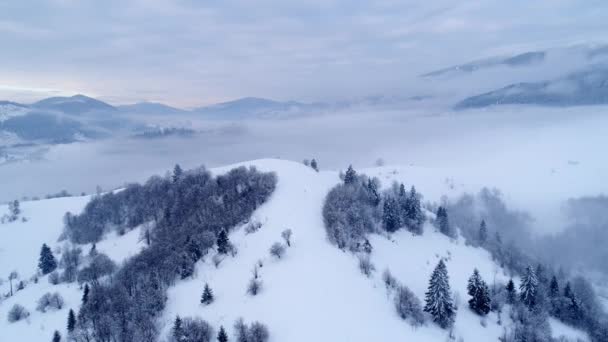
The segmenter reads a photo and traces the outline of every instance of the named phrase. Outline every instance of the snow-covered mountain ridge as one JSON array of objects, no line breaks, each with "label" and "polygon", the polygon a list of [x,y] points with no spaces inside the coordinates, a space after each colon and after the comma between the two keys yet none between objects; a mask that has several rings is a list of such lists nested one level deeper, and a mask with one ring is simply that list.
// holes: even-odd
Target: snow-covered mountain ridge
[{"label": "snow-covered mountain ridge", "polygon": [[[481,324],[481,318],[468,309],[465,302],[467,279],[476,267],[487,282],[504,281],[509,278],[485,250],[465,245],[462,239],[451,240],[426,223],[424,235],[415,236],[403,229],[389,237],[372,234],[370,241],[374,248],[370,258],[377,268],[371,278],[364,277],[357,268],[357,258],[334,247],[327,241],[321,210],[326,195],[340,180],[336,171],[315,171],[299,163],[271,159],[255,161],[213,169],[213,174],[222,174],[238,165],[254,165],[261,171],[274,171],[278,177],[277,187],[270,200],[255,211],[251,221],[262,222],[262,228],[248,235],[244,226],[238,227],[229,236],[238,251],[235,257],[227,257],[216,267],[210,255],[196,265],[196,271],[191,279],[179,280],[168,291],[168,302],[161,319],[163,338],[168,334],[175,316],[201,316],[217,330],[222,324],[232,337],[232,325],[237,318],[243,317],[246,322],[259,321],[270,327],[270,341],[446,341],[448,332],[429,322],[416,329],[399,318],[394,310],[393,302],[381,279],[382,270],[388,269],[420,298],[424,297],[430,274],[440,258],[446,259],[452,290],[462,299],[457,312],[454,332],[455,338],[467,341],[497,341],[509,319],[502,317],[502,325],[497,324],[498,316],[492,312]],[[77,283],[51,285],[45,275],[0,303],[0,342],[17,337],[26,341],[49,341],[55,329],[65,335],[67,312],[71,308],[77,311],[82,293]],[[35,273],[40,246],[46,242],[54,251],[64,243],[56,242],[63,229],[62,219],[66,210],[77,214],[91,198],[85,196],[22,203],[23,216],[29,220],[0,225],[0,273],[3,278],[15,269],[20,275],[20,280],[27,280]],[[141,227],[120,236],[108,235],[95,247],[119,264],[146,246],[140,236]],[[422,194],[432,194],[428,200],[436,201],[449,188],[424,189],[439,182],[425,181],[416,173],[387,173],[385,168],[362,170],[369,175],[383,174],[383,184],[388,187],[393,179],[415,184]],[[43,313],[35,310],[36,302],[44,293],[57,291],[65,298],[65,306],[60,310]],[[273,243],[281,241],[281,231],[292,229],[292,244],[281,259],[270,256],[268,250]],[[263,288],[255,298],[246,294],[246,289],[253,267],[261,260],[263,266],[259,270]],[[25,320],[9,324],[6,319],[8,310],[16,303],[23,305],[32,314]],[[554,334],[566,334],[573,339],[587,339],[582,332],[553,322]],[[210,306],[202,306],[199,301],[205,282],[214,290],[215,300]],[[0,287],[0,294],[8,291],[9,281],[5,281]],[[83,250],[87,252],[91,245],[84,245]],[[8,210],[2,205],[0,214]]]}]

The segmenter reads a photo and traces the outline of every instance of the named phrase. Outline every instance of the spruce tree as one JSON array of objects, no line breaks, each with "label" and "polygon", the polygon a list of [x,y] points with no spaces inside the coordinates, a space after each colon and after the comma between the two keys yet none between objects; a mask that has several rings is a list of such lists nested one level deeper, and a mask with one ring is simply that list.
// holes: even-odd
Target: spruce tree
[{"label": "spruce tree", "polygon": [[310,163],[311,168],[315,170],[317,172],[319,171],[318,166],[316,159],[313,158]]},{"label": "spruce tree", "polygon": [[441,259],[431,276],[428,290],[425,295],[426,304],[424,310],[432,315],[434,321],[443,328],[449,327],[454,323],[455,310],[451,295],[449,280],[446,265]]},{"label": "spruce tree", "polygon": [[395,199],[389,196],[384,200],[382,221],[384,229],[388,232],[395,232],[399,227],[399,221],[397,204]]},{"label": "spruce tree", "polygon": [[172,177],[173,183],[175,183],[182,177],[183,173],[183,171],[180,165],[178,164],[176,164],[174,168]]},{"label": "spruce tree", "polygon": [[201,304],[208,305],[212,303],[214,299],[213,293],[208,284],[206,283],[204,287],[204,290],[201,299]]},{"label": "spruce tree", "polygon": [[52,342],[60,342],[61,340],[61,336],[59,332],[60,331],[55,330],[54,334],[53,335]]},{"label": "spruce tree", "polygon": [[85,284],[83,292],[82,301],[82,305],[85,305],[88,301],[89,292],[90,290],[88,284]]},{"label": "spruce tree", "polygon": [[228,238],[227,233],[225,230],[221,230],[219,234],[217,239],[218,253],[223,254],[227,254],[229,250],[230,246],[230,243]]},{"label": "spruce tree", "polygon": [[371,204],[375,207],[376,206],[378,206],[381,200],[377,184],[370,178],[369,177],[367,184],[367,190],[370,197]]},{"label": "spruce tree", "polygon": [[468,302],[471,309],[475,312],[480,315],[485,315],[489,313],[491,300],[490,299],[488,286],[479,274],[478,270],[474,269],[473,275],[469,279],[467,289],[468,293],[472,298]]},{"label": "spruce tree", "polygon": [[449,237],[453,238],[455,237],[449,223],[447,211],[445,208],[440,206],[437,211],[437,224],[440,231],[440,232]]},{"label": "spruce tree", "polygon": [[506,286],[507,296],[507,303],[512,305],[513,304],[516,302],[517,296],[515,285],[512,279],[510,279]]},{"label": "spruce tree", "polygon": [[41,271],[43,275],[50,273],[57,268],[57,263],[50,248],[45,244],[43,244],[41,249],[39,261],[38,266]]},{"label": "spruce tree", "polygon": [[76,318],[73,310],[71,309],[70,309],[68,314],[67,325],[67,329],[68,333],[72,333],[74,331],[76,323]]},{"label": "spruce tree", "polygon": [[409,230],[416,234],[422,234],[422,227],[425,219],[424,214],[422,210],[421,202],[419,197],[414,186],[412,186],[409,193],[407,210],[406,213],[408,220],[408,224]]},{"label": "spruce tree", "polygon": [[564,290],[564,297],[571,299],[575,296],[573,294],[572,292],[570,282],[567,282],[565,287]]},{"label": "spruce tree", "polygon": [[549,296],[552,298],[557,298],[559,295],[559,285],[556,277],[554,276],[553,276],[550,283],[549,292]]},{"label": "spruce tree", "polygon": [[182,324],[182,320],[179,315],[177,315],[174,321],[174,323],[172,329],[172,334],[174,338],[175,341],[181,341],[184,334]]},{"label": "spruce tree", "polygon": [[479,235],[478,237],[479,243],[481,246],[485,245],[485,244],[487,240],[488,234],[485,220],[482,220],[480,226],[479,231]]},{"label": "spruce tree", "polygon": [[[220,326],[220,329],[217,338],[218,342],[226,342],[228,341],[228,337],[225,331],[223,326]],[[314,159],[313,160],[314,162]]]},{"label": "spruce tree", "polygon": [[534,269],[530,266],[528,266],[522,278],[520,286],[520,296],[522,303],[526,305],[530,309],[536,306],[537,302],[538,288],[538,280],[535,273]]},{"label": "spruce tree", "polygon": [[357,179],[357,175],[355,170],[353,169],[352,165],[349,165],[344,177],[344,184],[349,185],[349,184],[353,184],[355,183]]}]

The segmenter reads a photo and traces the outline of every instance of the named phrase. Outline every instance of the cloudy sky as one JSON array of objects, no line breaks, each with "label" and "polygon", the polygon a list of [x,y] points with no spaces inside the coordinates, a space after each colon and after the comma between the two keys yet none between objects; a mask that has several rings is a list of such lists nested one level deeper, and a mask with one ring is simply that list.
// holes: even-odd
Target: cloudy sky
[{"label": "cloudy sky", "polygon": [[413,76],[426,71],[487,56],[581,43],[602,42],[608,29],[606,21],[608,2],[604,0],[471,0],[467,1],[437,0],[433,1],[393,0],[364,1],[354,0],[318,0],[296,1],[272,0],[174,0],[0,0],[0,98],[27,102],[51,95],[83,93],[114,103],[125,103],[145,100],[160,101],[177,106],[189,107],[246,96],[254,96],[311,101],[337,99],[382,93],[398,93],[412,85]]}]

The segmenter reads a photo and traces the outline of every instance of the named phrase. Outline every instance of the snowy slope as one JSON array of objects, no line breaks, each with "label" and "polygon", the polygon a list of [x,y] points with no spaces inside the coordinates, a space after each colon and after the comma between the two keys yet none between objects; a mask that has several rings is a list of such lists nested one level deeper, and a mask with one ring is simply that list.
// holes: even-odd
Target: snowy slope
[{"label": "snowy slope", "polygon": [[[482,327],[479,318],[466,307],[466,281],[475,266],[488,283],[506,278],[484,250],[465,246],[462,241],[451,241],[426,224],[424,236],[412,236],[404,231],[392,235],[391,240],[381,236],[372,236],[371,241],[374,248],[371,258],[377,269],[371,278],[364,277],[358,269],[356,256],[341,251],[327,242],[321,214],[323,201],[329,189],[340,181],[336,171],[316,172],[300,163],[277,160],[259,160],[242,164],[255,166],[262,171],[275,171],[278,176],[277,189],[268,202],[255,212],[253,218],[263,224],[260,230],[252,234],[245,234],[244,227],[238,227],[229,237],[238,250],[236,257],[227,257],[216,269],[211,260],[212,254],[199,263],[193,279],[181,280],[169,290],[167,307],[161,319],[164,334],[168,332],[175,316],[199,316],[208,321],[217,329],[222,324],[231,335],[233,322],[240,316],[247,322],[260,321],[269,327],[272,341],[441,341],[446,341],[447,332],[430,323],[415,329],[398,317],[381,279],[382,271],[387,268],[422,299],[431,273],[440,257],[446,257],[452,289],[461,297],[454,333],[466,341],[495,341],[503,331],[494,313],[487,317],[487,327]],[[48,340],[56,328],[64,334],[68,307],[77,307],[81,294],[76,284],[50,285],[44,277],[36,284],[32,284],[0,304],[0,342],[13,335],[27,341]],[[55,247],[62,228],[62,215],[68,210],[77,213],[86,204],[87,196],[23,203],[24,215],[30,219],[27,223],[17,222],[0,226],[0,274],[3,278],[13,269],[18,269],[25,280],[35,271],[40,246],[44,241]],[[139,238],[139,230],[135,229],[123,236],[108,236],[96,247],[118,262],[136,253],[143,245]],[[35,302],[44,292],[60,291],[66,300],[66,306],[62,311],[43,314],[35,311]],[[293,230],[292,245],[281,260],[271,257],[268,251],[273,242],[282,242],[281,233],[286,228]],[[254,298],[246,294],[246,287],[252,276],[253,265],[260,260],[264,263],[259,272],[263,283],[262,292]],[[22,303],[32,314],[28,320],[11,324],[6,322],[6,313],[14,303]],[[440,179],[418,186],[421,192],[430,194],[431,200],[445,191],[446,185]],[[202,306],[199,301],[205,281],[214,290],[215,302],[208,306]],[[556,325],[560,333],[569,336],[582,336],[579,331]],[[213,173],[223,173],[234,166],[212,169]],[[382,179],[385,186],[390,184],[386,179]]]}]

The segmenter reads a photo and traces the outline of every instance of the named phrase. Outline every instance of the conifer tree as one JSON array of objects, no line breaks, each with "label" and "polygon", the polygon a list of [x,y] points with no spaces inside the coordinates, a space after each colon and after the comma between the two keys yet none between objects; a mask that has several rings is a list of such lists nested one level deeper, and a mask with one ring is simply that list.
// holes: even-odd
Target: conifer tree
[{"label": "conifer tree", "polygon": [[317,172],[319,171],[318,166],[316,159],[313,158],[310,163],[311,168],[315,170]]},{"label": "conifer tree", "polygon": [[179,315],[177,315],[174,321],[174,323],[172,329],[172,334],[175,341],[181,341],[184,334],[182,324],[182,320]]},{"label": "conifer tree", "polygon": [[488,286],[479,274],[478,270],[474,269],[473,275],[469,279],[467,288],[468,294],[472,297],[468,302],[471,309],[475,312],[480,315],[485,315],[489,313],[491,303]]},{"label": "conifer tree", "polygon": [[355,183],[357,179],[357,175],[355,170],[353,169],[352,165],[349,165],[344,177],[344,184],[348,185],[349,184],[353,184]]},{"label": "conifer tree", "polygon": [[[220,326],[220,329],[217,338],[218,342],[226,342],[228,341],[228,337],[225,331],[223,326]],[[314,162],[314,159],[313,160]]]},{"label": "conifer tree", "polygon": [[82,301],[82,305],[85,305],[88,301],[89,292],[90,290],[88,284],[85,284],[83,292]]},{"label": "conifer tree", "polygon": [[446,266],[443,260],[440,261],[431,276],[428,290],[425,295],[425,300],[426,304],[424,310],[432,315],[434,321],[443,328],[449,327],[454,323],[455,310],[451,295],[449,283],[449,279]]},{"label": "conifer tree", "polygon": [[487,240],[488,234],[485,220],[482,220],[480,226],[479,230],[479,234],[478,239],[479,239],[479,243],[481,246],[485,245],[485,244]]},{"label": "conifer tree", "polygon": [[391,232],[395,232],[399,227],[398,207],[395,199],[389,196],[384,200],[382,222],[383,220],[383,226],[386,231]]},{"label": "conifer tree", "polygon": [[510,279],[506,286],[507,296],[507,303],[512,305],[513,304],[514,304],[517,298],[516,288],[512,279]]},{"label": "conifer tree", "polygon": [[573,294],[572,292],[570,282],[567,282],[565,287],[564,290],[564,297],[571,299],[575,296]]},{"label": "conifer tree", "polygon": [[182,177],[183,173],[183,171],[180,165],[178,164],[176,164],[174,168],[172,177],[173,183],[175,183]]},{"label": "conifer tree", "polygon": [[53,335],[52,342],[60,342],[61,340],[61,336],[59,332],[60,331],[55,330],[54,334]]},{"label": "conifer tree", "polygon": [[534,269],[530,266],[528,266],[522,278],[520,286],[520,297],[522,302],[530,309],[537,305],[538,285],[538,280],[535,273]]},{"label": "conifer tree", "polygon": [[436,217],[438,227],[441,233],[442,233],[447,236],[452,238],[455,237],[449,223],[447,211],[444,207],[440,206],[437,211]]},{"label": "conifer tree", "polygon": [[555,298],[559,296],[559,285],[556,277],[554,276],[553,276],[550,283],[549,291],[549,295],[551,298]]},{"label": "conifer tree", "polygon": [[230,246],[230,243],[228,238],[227,233],[225,230],[221,230],[219,234],[217,239],[218,253],[223,254],[227,254],[229,250]]},{"label": "conifer tree", "polygon": [[72,333],[74,331],[76,323],[76,318],[73,310],[71,309],[70,309],[68,314],[67,325],[67,329],[68,333]]},{"label": "conifer tree", "polygon": [[204,287],[204,290],[201,299],[201,304],[208,305],[212,303],[214,299],[213,293],[208,284],[206,283]]},{"label": "conifer tree", "polygon": [[57,263],[50,248],[45,244],[43,244],[41,249],[39,261],[38,266],[42,273],[45,275],[54,271],[57,267]]},{"label": "conifer tree", "polygon": [[373,206],[378,206],[381,200],[377,184],[370,178],[369,177],[367,184],[367,190],[370,196],[370,199]]},{"label": "conifer tree", "polygon": [[422,209],[420,199],[418,195],[414,186],[412,186],[409,193],[407,210],[406,215],[408,219],[408,224],[409,230],[416,234],[422,234],[422,228],[425,218]]}]

